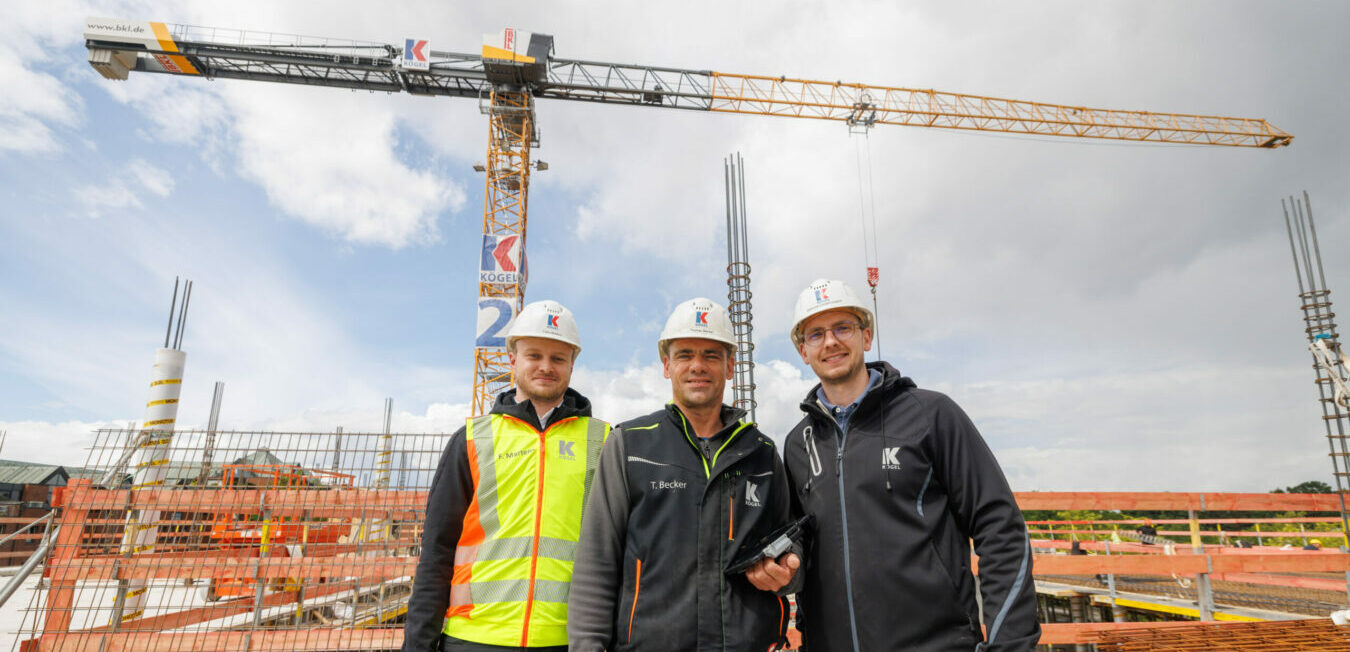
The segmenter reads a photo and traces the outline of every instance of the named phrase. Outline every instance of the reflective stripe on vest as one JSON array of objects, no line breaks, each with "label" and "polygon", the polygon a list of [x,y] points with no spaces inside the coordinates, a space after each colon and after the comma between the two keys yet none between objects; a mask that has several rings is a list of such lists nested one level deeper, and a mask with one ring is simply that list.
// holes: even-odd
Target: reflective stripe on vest
[{"label": "reflective stripe on vest", "polygon": [[521,420],[500,413],[469,419],[466,429],[466,446],[475,490],[455,553],[450,603],[443,633],[472,642],[506,646],[553,646],[566,644],[566,609],[573,562],[580,533],[582,512],[610,425],[588,417],[573,417],[555,422],[542,434]]}]

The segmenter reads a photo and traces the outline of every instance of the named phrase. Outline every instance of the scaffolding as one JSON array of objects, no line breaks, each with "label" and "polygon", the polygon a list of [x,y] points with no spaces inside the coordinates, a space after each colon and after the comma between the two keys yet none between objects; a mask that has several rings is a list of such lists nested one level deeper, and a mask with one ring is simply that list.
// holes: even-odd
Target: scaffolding
[{"label": "scaffolding", "polygon": [[[61,512],[47,559],[45,587],[35,592],[24,619],[21,650],[342,650],[395,649],[401,644],[403,619],[418,557],[427,491],[448,434],[326,433],[183,430],[175,432],[160,464],[161,484],[136,489],[132,472],[116,469],[124,450],[146,432],[138,429],[97,430],[87,465],[113,476],[104,486],[80,479],[57,491],[53,502]],[[122,542],[133,514],[155,514],[153,548],[123,554]],[[144,588],[137,615],[118,618],[118,590],[129,585]],[[204,475],[203,463],[212,457],[217,460]]]}]

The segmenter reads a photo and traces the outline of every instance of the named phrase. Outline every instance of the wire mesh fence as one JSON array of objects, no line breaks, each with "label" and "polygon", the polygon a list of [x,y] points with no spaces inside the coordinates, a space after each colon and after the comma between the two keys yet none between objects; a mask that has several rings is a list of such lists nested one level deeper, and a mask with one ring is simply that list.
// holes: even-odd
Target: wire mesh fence
[{"label": "wire mesh fence", "polygon": [[[44,583],[27,608],[18,647],[24,650],[356,650],[397,648],[419,551],[426,493],[448,434],[224,431],[176,431],[148,430],[98,430],[86,466],[102,472],[102,481],[74,480],[53,499],[62,514],[51,536]],[[150,441],[168,452],[137,468],[128,453]],[[152,476],[143,472],[147,463],[157,470]]]}]

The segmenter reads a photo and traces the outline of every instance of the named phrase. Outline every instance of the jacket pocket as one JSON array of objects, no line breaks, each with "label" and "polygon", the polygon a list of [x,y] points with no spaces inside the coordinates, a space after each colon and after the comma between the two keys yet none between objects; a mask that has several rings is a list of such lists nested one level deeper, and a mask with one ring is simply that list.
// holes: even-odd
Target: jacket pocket
[{"label": "jacket pocket", "polygon": [[[968,635],[970,627],[978,629],[977,617],[974,617],[961,598],[962,593],[959,579],[951,574],[947,565],[931,539],[926,544],[933,561],[933,572],[940,576],[933,583],[936,590],[932,593],[941,593],[942,602],[948,606],[944,617],[939,611],[938,617],[934,618],[933,624],[945,623],[945,626],[954,626],[963,634]],[[937,596],[929,593],[930,601]]]}]

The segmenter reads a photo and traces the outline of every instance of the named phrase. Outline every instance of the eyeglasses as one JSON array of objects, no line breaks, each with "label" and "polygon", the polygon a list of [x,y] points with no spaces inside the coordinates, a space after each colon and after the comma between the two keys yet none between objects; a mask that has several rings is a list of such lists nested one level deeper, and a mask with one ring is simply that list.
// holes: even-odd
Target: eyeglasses
[{"label": "eyeglasses", "polygon": [[844,342],[851,340],[861,329],[861,324],[857,322],[847,322],[834,325],[829,328],[820,328],[814,329],[804,334],[803,341],[807,347],[815,348],[824,344],[826,333],[832,333],[837,341]]}]

